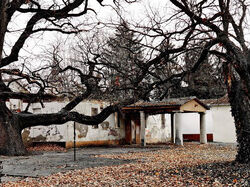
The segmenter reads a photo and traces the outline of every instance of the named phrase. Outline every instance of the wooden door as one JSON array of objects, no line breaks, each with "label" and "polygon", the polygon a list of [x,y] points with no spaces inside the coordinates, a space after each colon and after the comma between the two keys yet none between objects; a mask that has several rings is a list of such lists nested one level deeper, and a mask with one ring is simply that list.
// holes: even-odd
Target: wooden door
[{"label": "wooden door", "polygon": [[128,144],[132,144],[132,137],[131,134],[132,136],[131,127],[131,119],[129,115],[126,115],[125,118],[125,143]]},{"label": "wooden door", "polygon": [[134,143],[139,144],[141,143],[141,139],[140,132],[141,134],[140,129],[140,119],[137,118],[133,121],[135,121],[135,133],[136,137],[134,138],[136,138],[136,142]]}]

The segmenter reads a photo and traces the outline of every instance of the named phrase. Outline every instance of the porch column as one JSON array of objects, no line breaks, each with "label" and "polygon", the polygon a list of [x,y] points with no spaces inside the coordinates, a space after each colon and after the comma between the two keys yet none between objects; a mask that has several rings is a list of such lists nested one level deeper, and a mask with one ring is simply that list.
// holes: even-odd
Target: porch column
[{"label": "porch column", "polygon": [[175,143],[175,126],[174,119],[175,113],[171,113],[171,143]]},{"label": "porch column", "polygon": [[181,127],[181,113],[179,113],[175,115],[175,129],[176,127],[175,136],[175,144],[178,145],[182,145],[183,147],[183,137]]},{"label": "porch column", "polygon": [[140,117],[141,131],[141,144],[142,146],[146,146],[146,139],[145,134],[146,120],[144,111],[140,111]]},{"label": "porch column", "polygon": [[205,118],[206,114],[204,113],[200,113],[200,143],[203,144],[207,144],[207,139],[206,126],[206,122]]}]

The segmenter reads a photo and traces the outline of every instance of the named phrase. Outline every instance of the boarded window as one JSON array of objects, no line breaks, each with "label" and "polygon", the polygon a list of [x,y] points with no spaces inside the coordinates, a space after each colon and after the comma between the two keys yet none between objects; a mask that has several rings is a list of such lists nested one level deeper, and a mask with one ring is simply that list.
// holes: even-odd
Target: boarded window
[{"label": "boarded window", "polygon": [[[95,107],[91,108],[91,116],[94,116],[98,114],[98,108],[93,108]],[[98,125],[92,125],[93,128],[97,129],[98,127]]]}]

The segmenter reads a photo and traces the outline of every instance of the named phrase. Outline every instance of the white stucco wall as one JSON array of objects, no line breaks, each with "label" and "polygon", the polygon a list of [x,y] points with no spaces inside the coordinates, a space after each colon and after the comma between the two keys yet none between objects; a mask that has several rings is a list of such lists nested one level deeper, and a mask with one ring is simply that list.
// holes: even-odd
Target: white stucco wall
[{"label": "white stucco wall", "polygon": [[[117,140],[124,139],[125,137],[124,123],[121,120],[120,127],[115,127],[115,115],[111,114],[104,122],[98,125],[98,128],[95,128],[92,126],[83,125],[83,127],[87,132],[88,133],[81,133],[85,135],[87,136],[82,136],[80,131],[82,130],[76,130],[76,141],[98,141],[113,140]],[[76,108],[76,110],[86,115],[91,115],[91,108],[98,108],[98,113],[102,112],[100,108],[101,104],[99,102],[95,103],[88,101],[79,104]],[[73,141],[73,122],[72,124],[67,126],[68,130],[67,129],[68,135],[68,141]],[[105,103],[103,103],[103,107],[105,108]]]},{"label": "white stucco wall", "polygon": [[[206,110],[206,130],[207,134],[213,134],[213,138],[214,142],[235,143],[236,141],[236,133],[235,129],[234,120],[230,113],[231,108],[228,104],[224,106],[211,106],[210,110]],[[178,119],[180,126],[182,134],[198,134],[200,133],[200,129],[199,122],[200,124],[199,114],[195,113],[177,113],[179,114],[175,114]]]},{"label": "white stucco wall", "polygon": [[[31,138],[35,138],[34,142],[35,141],[39,141],[56,142],[63,142],[67,141],[68,137],[67,136],[67,125],[69,125],[71,123],[69,122],[64,124],[58,125],[51,125],[46,127],[44,126],[36,126],[29,128],[30,133],[29,137]],[[43,109],[40,103],[34,103],[30,105],[29,111],[36,114],[43,113],[54,113],[58,112],[61,108],[65,106],[65,103],[61,102],[44,102],[44,107]],[[26,107],[26,104],[23,106]]]},{"label": "white stucco wall", "polygon": [[[116,140],[125,139],[125,134],[124,125],[121,121],[120,127],[115,127],[115,115],[111,114],[103,123],[98,125],[98,129],[90,125],[84,125],[76,123],[76,141],[79,142],[103,141],[110,140]],[[51,125],[47,127],[43,126],[37,126],[29,128],[29,137],[36,141],[59,142],[73,142],[74,136],[74,128],[73,126],[74,122],[68,122],[61,125]],[[48,103],[44,103],[45,108],[42,108],[40,103],[35,103],[30,106],[30,111],[34,113],[50,113],[57,112],[66,105],[66,102],[50,102]],[[97,101],[84,101],[79,104],[74,110],[78,111],[79,113],[87,115],[91,115],[91,108],[98,108],[98,114],[101,110],[101,105],[104,109],[107,104]]]},{"label": "white stucco wall", "polygon": [[[178,118],[178,122],[176,123],[180,123],[180,129],[183,135],[184,134],[200,134],[200,115],[197,113],[176,113],[175,115],[175,119]],[[206,111],[206,117],[205,115],[206,125],[206,132],[209,134],[213,133],[213,125],[212,116],[210,111]]]},{"label": "white stucco wall", "polygon": [[[236,137],[234,121],[230,111],[230,106],[212,106],[211,109],[206,111],[206,133],[213,134],[214,142],[236,143]],[[115,126],[115,115],[112,114],[101,124],[96,128],[89,126],[76,124],[76,141],[82,142],[97,141],[121,140],[125,138],[125,126],[122,120],[119,128]],[[52,142],[73,142],[73,122],[69,122],[61,125],[52,125],[47,127],[41,126],[32,127],[28,129],[29,137],[34,138],[38,140]],[[170,136],[171,129],[170,118],[170,114],[165,114],[165,127],[162,128],[161,115],[152,115],[147,118],[146,139],[146,143],[162,143],[170,141],[171,135]],[[198,113],[176,113],[174,117],[179,119],[177,120],[182,134],[200,134],[200,118]],[[42,108],[40,103],[35,103],[30,106],[30,112],[37,113],[45,113],[58,112],[67,103],[63,102],[50,102],[48,103],[44,102],[45,108]],[[104,109],[106,105],[104,102],[94,101],[84,101],[77,106],[76,110],[81,113],[87,115],[91,115],[91,108],[98,108],[98,114],[101,110],[101,105]],[[14,105],[18,107],[22,105],[22,110],[24,110],[27,104],[16,100],[12,100],[6,104],[11,108],[14,108]]]},{"label": "white stucco wall", "polygon": [[[155,115],[149,116],[147,122],[146,135],[147,143],[161,143],[170,141],[171,137],[171,127],[170,114],[165,114],[165,128],[162,128],[161,124],[161,115]],[[197,113],[175,113],[175,117],[174,118],[176,125],[180,131],[180,133],[185,134],[200,134],[200,115]],[[206,118],[205,116],[206,124],[206,132],[209,134],[213,134],[214,129],[213,127],[213,123],[212,112],[210,111],[206,111]]]},{"label": "white stucco wall", "polygon": [[167,114],[165,114],[165,127],[163,128],[162,126],[161,115],[152,115],[147,118],[147,127],[145,132],[146,134],[146,142],[149,143],[161,143],[168,142],[170,139],[171,126],[170,123],[170,116]]},{"label": "white stucco wall", "polygon": [[235,143],[236,141],[236,133],[235,129],[234,120],[232,116],[231,115],[231,107],[229,106],[212,106],[211,109],[213,119],[214,133],[214,141],[216,142]]}]

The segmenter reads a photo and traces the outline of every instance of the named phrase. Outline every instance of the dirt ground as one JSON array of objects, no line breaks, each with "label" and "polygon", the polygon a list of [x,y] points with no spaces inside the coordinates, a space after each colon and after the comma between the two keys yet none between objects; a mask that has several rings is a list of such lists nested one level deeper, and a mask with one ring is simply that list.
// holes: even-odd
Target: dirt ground
[{"label": "dirt ground", "polygon": [[[215,144],[201,145],[197,143],[185,143],[184,146],[166,145],[161,145],[149,146],[145,148],[137,147],[98,147],[77,149],[77,161],[73,162],[73,151],[63,152],[43,152],[42,154],[24,157],[1,157],[4,163],[5,183],[2,184],[3,187],[12,186],[250,186],[250,166],[245,164],[240,164],[233,162],[236,154],[236,146],[229,144]],[[6,182],[14,179],[19,181]]]}]

